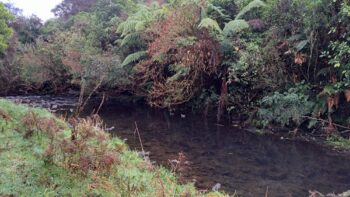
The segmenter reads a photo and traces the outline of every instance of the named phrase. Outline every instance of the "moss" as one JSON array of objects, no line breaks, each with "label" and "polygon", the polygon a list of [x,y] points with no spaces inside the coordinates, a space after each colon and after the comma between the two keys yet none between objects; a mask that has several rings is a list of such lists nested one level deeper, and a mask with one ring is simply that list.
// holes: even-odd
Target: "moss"
[{"label": "moss", "polygon": [[[55,118],[64,130],[64,136],[68,137],[71,133],[66,123],[62,120],[56,118],[46,110],[30,108],[22,105],[17,105],[9,101],[0,99],[0,110],[9,117],[0,119],[0,195],[31,196],[146,196],[224,196],[224,194],[216,193],[205,194],[197,192],[192,184],[182,185],[178,184],[175,175],[162,167],[153,166],[139,157],[136,152],[130,151],[124,143],[124,142],[117,138],[112,138],[108,139],[108,146],[117,147],[120,152],[118,162],[113,165],[109,173],[100,173],[93,171],[83,174],[66,167],[63,162],[46,162],[44,156],[50,141],[48,135],[34,135],[28,139],[24,137],[23,131],[27,129],[21,121],[29,113],[35,113],[37,117],[44,118]],[[94,146],[94,144],[88,146]]]}]

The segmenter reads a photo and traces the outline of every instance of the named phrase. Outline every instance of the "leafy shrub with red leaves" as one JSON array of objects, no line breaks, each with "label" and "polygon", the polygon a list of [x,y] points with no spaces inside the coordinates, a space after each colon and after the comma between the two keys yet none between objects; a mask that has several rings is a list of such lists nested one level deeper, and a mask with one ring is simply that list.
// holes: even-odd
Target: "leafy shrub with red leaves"
[{"label": "leafy shrub with red leaves", "polygon": [[148,46],[148,54],[150,58],[142,61],[135,66],[135,73],[134,77],[137,87],[145,87],[140,91],[148,97],[149,104],[159,107],[166,107],[181,104],[190,100],[202,87],[208,77],[218,71],[220,64],[219,42],[212,38],[206,30],[197,28],[201,18],[201,10],[200,6],[193,4],[186,4],[179,9],[173,10],[165,19],[158,21],[146,30],[147,37],[152,38]]}]

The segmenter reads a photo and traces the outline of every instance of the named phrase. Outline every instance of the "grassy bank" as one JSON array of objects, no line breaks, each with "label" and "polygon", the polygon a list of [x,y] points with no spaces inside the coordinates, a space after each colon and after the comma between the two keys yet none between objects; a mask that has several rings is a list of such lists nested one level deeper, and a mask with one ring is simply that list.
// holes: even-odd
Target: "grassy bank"
[{"label": "grassy bank", "polygon": [[71,127],[64,121],[57,118],[45,110],[29,108],[21,105],[16,105],[11,102],[0,99],[0,196],[6,195],[23,196],[224,196],[218,193],[200,194],[191,184],[185,185],[178,184],[175,175],[163,168],[154,166],[138,156],[136,152],[130,151],[121,139],[113,138],[103,131],[103,123],[97,118],[82,119],[70,122]]},{"label": "grassy bank", "polygon": [[330,145],[335,148],[342,150],[350,150],[350,139],[347,139],[340,136],[334,135],[329,137],[328,137],[326,141],[327,144]]}]

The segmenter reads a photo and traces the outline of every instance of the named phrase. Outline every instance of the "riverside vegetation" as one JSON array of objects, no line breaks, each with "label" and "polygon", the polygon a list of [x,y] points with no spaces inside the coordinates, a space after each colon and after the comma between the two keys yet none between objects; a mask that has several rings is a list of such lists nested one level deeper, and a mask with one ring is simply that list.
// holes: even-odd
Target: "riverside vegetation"
[{"label": "riverside vegetation", "polygon": [[[349,147],[350,113],[350,4],[348,0],[125,0],[64,0],[52,10],[56,17],[44,22],[36,16],[24,16],[21,10],[10,4],[0,3],[0,94],[58,94],[80,92],[84,95],[100,94],[107,97],[127,96],[131,99],[138,100],[158,108],[166,108],[172,111],[190,110],[206,115],[215,114],[218,124],[225,117],[237,117],[243,122],[262,128],[285,127],[295,136],[301,132],[324,137],[330,144],[344,148]],[[70,122],[73,127],[42,110],[31,109],[0,100],[1,143],[0,148],[1,175],[0,194],[24,194],[62,195],[70,193],[78,195],[137,195],[141,196],[200,195],[192,186],[182,186],[177,184],[173,175],[161,168],[155,167],[139,158],[134,152],[128,151],[123,142],[116,138],[110,138],[101,127],[102,123],[96,118]]]},{"label": "riverside vegetation", "polygon": [[175,175],[164,168],[153,166],[149,160],[143,160],[136,152],[130,151],[123,141],[115,137],[111,138],[103,129],[103,123],[96,117],[72,121],[71,127],[62,119],[56,117],[45,110],[31,108],[13,103],[5,100],[0,100],[0,196],[131,196],[226,196],[217,192],[207,194],[198,192],[192,184],[180,185],[176,180]]},{"label": "riverside vegetation", "polygon": [[0,91],[3,95],[25,93],[57,94],[82,90],[86,94],[94,90],[96,94],[110,93],[106,96],[128,96],[132,99],[139,99],[155,107],[173,110],[191,110],[208,114],[216,114],[218,123],[224,117],[236,116],[250,124],[260,127],[279,126],[287,127],[295,133],[300,130],[335,140],[349,137],[349,112],[350,91],[349,86],[350,58],[349,33],[350,6],[348,0],[167,0],[87,0],[65,0],[52,10],[56,17],[43,23],[37,16],[26,17],[21,14],[21,10],[10,4],[1,4],[0,13],[1,24]]}]

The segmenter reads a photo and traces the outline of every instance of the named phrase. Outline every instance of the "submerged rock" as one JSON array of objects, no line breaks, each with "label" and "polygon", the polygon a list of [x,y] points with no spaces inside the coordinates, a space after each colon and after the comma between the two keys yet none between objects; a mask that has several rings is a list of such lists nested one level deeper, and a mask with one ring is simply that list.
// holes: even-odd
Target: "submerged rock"
[{"label": "submerged rock", "polygon": [[218,191],[221,187],[221,185],[222,184],[218,183],[216,184],[212,187],[212,191]]}]

